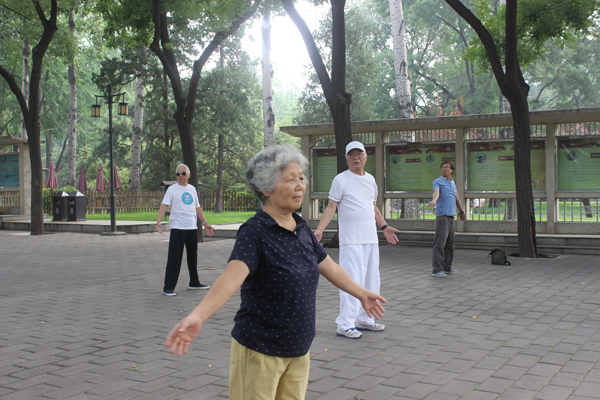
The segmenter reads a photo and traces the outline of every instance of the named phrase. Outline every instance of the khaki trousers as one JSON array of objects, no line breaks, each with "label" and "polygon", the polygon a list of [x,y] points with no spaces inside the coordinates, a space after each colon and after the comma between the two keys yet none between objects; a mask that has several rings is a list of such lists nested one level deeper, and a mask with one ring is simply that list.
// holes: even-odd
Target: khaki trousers
[{"label": "khaki trousers", "polygon": [[265,355],[249,349],[242,345],[232,338],[230,366],[229,400],[304,400],[308,384],[310,361],[309,353],[300,357],[284,358]]}]

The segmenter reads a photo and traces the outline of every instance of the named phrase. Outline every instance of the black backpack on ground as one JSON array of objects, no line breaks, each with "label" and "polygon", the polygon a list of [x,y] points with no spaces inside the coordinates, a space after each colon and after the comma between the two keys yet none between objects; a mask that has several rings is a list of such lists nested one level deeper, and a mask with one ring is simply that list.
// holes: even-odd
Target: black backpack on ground
[{"label": "black backpack on ground", "polygon": [[489,253],[487,257],[490,258],[491,256],[491,264],[501,265],[505,265],[510,266],[511,264],[507,259],[506,253],[503,249],[495,248]]}]

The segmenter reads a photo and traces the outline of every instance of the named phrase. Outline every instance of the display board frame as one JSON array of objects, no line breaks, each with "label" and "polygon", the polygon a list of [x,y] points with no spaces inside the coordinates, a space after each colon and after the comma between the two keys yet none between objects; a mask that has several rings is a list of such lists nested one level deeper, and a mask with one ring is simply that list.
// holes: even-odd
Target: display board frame
[{"label": "display board frame", "polygon": [[561,193],[578,192],[600,192],[600,147],[600,136],[568,136],[556,138],[556,191]]},{"label": "display board frame", "polygon": [[[465,193],[471,194],[476,193],[516,193],[515,187],[514,164],[514,139],[499,139],[497,140],[471,140],[465,141]],[[544,138],[531,138],[531,153],[532,184],[534,193],[545,193],[547,180],[546,171],[546,152],[545,148],[546,142]],[[481,165],[486,167],[482,172],[482,176],[474,176],[474,170],[473,165]],[[488,190],[484,187],[489,184],[499,187],[506,187],[506,190]]]},{"label": "display board frame", "polygon": [[[337,174],[337,154],[336,147],[313,147],[311,150],[311,194],[321,194],[328,193],[331,187],[331,183]],[[365,145],[365,149],[368,157],[364,170],[375,177],[376,166],[375,159],[375,145]]]},{"label": "display board frame", "polygon": [[443,162],[451,162],[456,167],[456,145],[454,141],[426,142],[399,143],[390,143],[385,145],[384,152],[384,159],[385,177],[384,184],[386,193],[432,193],[433,181],[441,176],[440,167]]},{"label": "display board frame", "polygon": [[5,188],[16,188],[20,187],[19,152],[12,152],[10,153],[0,153],[0,187]]}]

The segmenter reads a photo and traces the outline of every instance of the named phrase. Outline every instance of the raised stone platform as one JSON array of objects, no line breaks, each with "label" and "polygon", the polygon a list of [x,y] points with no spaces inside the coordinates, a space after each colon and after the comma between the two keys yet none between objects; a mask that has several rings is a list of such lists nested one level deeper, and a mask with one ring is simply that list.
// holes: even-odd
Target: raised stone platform
[{"label": "raised stone platform", "polygon": [[[537,238],[538,250],[540,254],[547,254],[551,255],[562,254],[577,254],[600,255],[600,235],[576,235],[554,234],[538,234]],[[509,233],[474,233],[456,232],[455,248],[470,249],[477,249],[490,251],[495,248],[501,248],[508,252],[518,252],[518,239],[517,234]],[[416,246],[431,247],[433,243],[434,231],[403,231],[397,235],[400,244],[411,246]],[[335,231],[324,231],[324,238],[329,239],[334,235]],[[379,231],[379,236],[380,242],[386,242],[383,234]]]},{"label": "raised stone platform", "polygon": [[[541,254],[577,254],[600,255],[600,235],[537,234],[538,249]],[[518,252],[518,241],[517,234],[509,233],[476,233],[456,232],[455,248],[486,250],[490,251],[494,248],[501,248],[508,252]],[[97,221],[57,222],[47,219],[44,224],[46,232],[70,232],[99,234],[110,232],[110,221]],[[434,232],[430,231],[402,231],[398,236],[400,244],[413,246],[432,247]],[[117,221],[116,227],[118,232],[123,232],[131,234],[156,232],[156,224],[152,222],[128,221]],[[29,218],[8,218],[0,216],[0,229],[30,231],[31,225]],[[215,237],[222,238],[235,238],[241,223],[215,225]],[[324,234],[324,240],[330,239],[336,232],[332,230],[326,230]],[[164,231],[169,231],[169,223],[164,221],[160,228]],[[384,235],[379,231],[380,242],[385,243]]]},{"label": "raised stone platform", "polygon": [[[94,220],[80,221],[53,221],[50,219],[44,219],[44,228],[46,232],[63,232],[86,233],[98,234],[111,232],[111,225],[110,221],[98,221]],[[147,233],[151,233],[156,232],[156,224],[142,221],[117,221],[116,226],[117,232],[123,232],[128,234]],[[4,216],[0,218],[0,229],[31,231],[31,222],[29,216]],[[161,229],[164,231],[169,231],[169,223],[166,222],[161,225]]]}]

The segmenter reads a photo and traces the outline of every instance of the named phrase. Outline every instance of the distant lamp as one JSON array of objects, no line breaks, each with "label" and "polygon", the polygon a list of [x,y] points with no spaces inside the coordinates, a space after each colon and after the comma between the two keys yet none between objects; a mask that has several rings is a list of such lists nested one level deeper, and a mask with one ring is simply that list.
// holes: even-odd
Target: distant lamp
[{"label": "distant lamp", "polygon": [[127,116],[128,114],[128,103],[127,103],[122,102],[118,104],[118,115],[123,116]]},{"label": "distant lamp", "polygon": [[101,106],[96,104],[97,105],[92,105],[92,117],[100,117],[101,115]]}]

